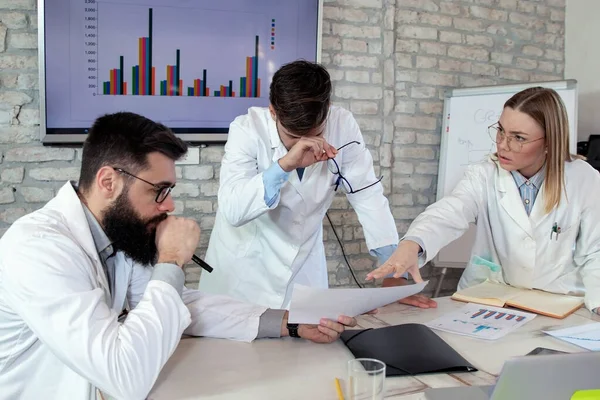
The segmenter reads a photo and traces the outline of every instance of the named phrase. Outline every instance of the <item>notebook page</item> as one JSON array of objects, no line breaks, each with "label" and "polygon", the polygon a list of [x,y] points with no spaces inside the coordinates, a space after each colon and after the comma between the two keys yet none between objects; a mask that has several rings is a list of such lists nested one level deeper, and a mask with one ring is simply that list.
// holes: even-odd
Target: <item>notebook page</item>
[{"label": "notebook page", "polygon": [[463,301],[488,304],[502,307],[506,302],[508,300],[516,296],[524,290],[521,289],[498,283],[487,280],[482,283],[459,291],[454,294],[452,298]]},{"label": "notebook page", "polygon": [[581,307],[584,302],[583,297],[578,297],[559,294],[550,293],[538,290],[524,290],[507,302],[508,305],[557,318],[563,318]]}]

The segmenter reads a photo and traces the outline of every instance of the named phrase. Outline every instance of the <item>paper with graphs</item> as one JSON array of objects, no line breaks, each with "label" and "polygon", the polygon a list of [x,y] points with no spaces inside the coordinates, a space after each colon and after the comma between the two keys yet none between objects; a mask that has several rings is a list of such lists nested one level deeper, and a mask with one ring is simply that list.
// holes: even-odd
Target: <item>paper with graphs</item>
[{"label": "paper with graphs", "polygon": [[502,308],[469,303],[463,307],[427,323],[425,325],[431,328],[461,335],[474,337],[489,340],[494,340],[502,337],[536,317],[536,315],[531,313]]},{"label": "paper with graphs", "polygon": [[586,349],[593,351],[600,351],[600,322],[596,322],[583,325],[557,330],[549,331],[544,331],[544,333]]}]

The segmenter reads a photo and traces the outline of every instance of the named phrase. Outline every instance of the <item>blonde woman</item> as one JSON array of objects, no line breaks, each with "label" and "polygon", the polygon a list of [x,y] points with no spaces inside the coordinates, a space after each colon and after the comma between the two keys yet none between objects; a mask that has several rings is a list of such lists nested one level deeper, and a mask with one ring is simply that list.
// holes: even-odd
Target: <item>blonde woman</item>
[{"label": "blonde woman", "polygon": [[[367,279],[380,278],[392,273],[398,276],[408,271],[416,281],[420,281],[419,267],[431,259],[445,246],[465,233],[470,224],[476,224],[477,231],[471,258],[459,282],[459,290],[482,282],[487,278],[524,288],[532,288],[563,294],[585,295],[586,307],[598,313],[600,305],[600,174],[584,161],[569,153],[569,130],[566,110],[558,94],[552,89],[537,87],[527,89],[516,94],[506,102],[498,123],[489,127],[491,137],[497,144],[497,152],[486,162],[471,166],[451,194],[434,203],[415,219],[393,255],[386,263],[368,275]],[[483,259],[498,264],[500,269],[488,263],[474,261]]]}]

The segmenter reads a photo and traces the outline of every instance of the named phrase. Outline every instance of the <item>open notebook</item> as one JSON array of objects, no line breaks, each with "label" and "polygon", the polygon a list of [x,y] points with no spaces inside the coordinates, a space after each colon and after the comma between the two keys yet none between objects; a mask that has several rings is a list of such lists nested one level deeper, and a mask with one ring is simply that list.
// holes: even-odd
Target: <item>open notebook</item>
[{"label": "open notebook", "polygon": [[560,319],[564,318],[578,309],[583,305],[584,301],[583,297],[578,297],[551,293],[538,290],[522,289],[487,280],[480,284],[458,291],[452,295],[451,299],[462,301],[482,304],[500,307],[509,306],[521,309],[543,315]]}]

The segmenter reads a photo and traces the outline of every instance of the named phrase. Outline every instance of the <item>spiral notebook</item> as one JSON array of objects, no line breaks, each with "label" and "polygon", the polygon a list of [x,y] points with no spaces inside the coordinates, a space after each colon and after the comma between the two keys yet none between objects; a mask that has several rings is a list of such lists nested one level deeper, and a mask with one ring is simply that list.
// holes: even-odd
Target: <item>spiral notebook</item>
[{"label": "spiral notebook", "polygon": [[341,334],[341,339],[356,358],[374,358],[386,363],[386,376],[392,376],[413,375],[429,373],[450,372],[466,372],[477,371],[474,367],[428,327],[420,324],[405,324],[381,328],[360,330],[348,330]]}]

